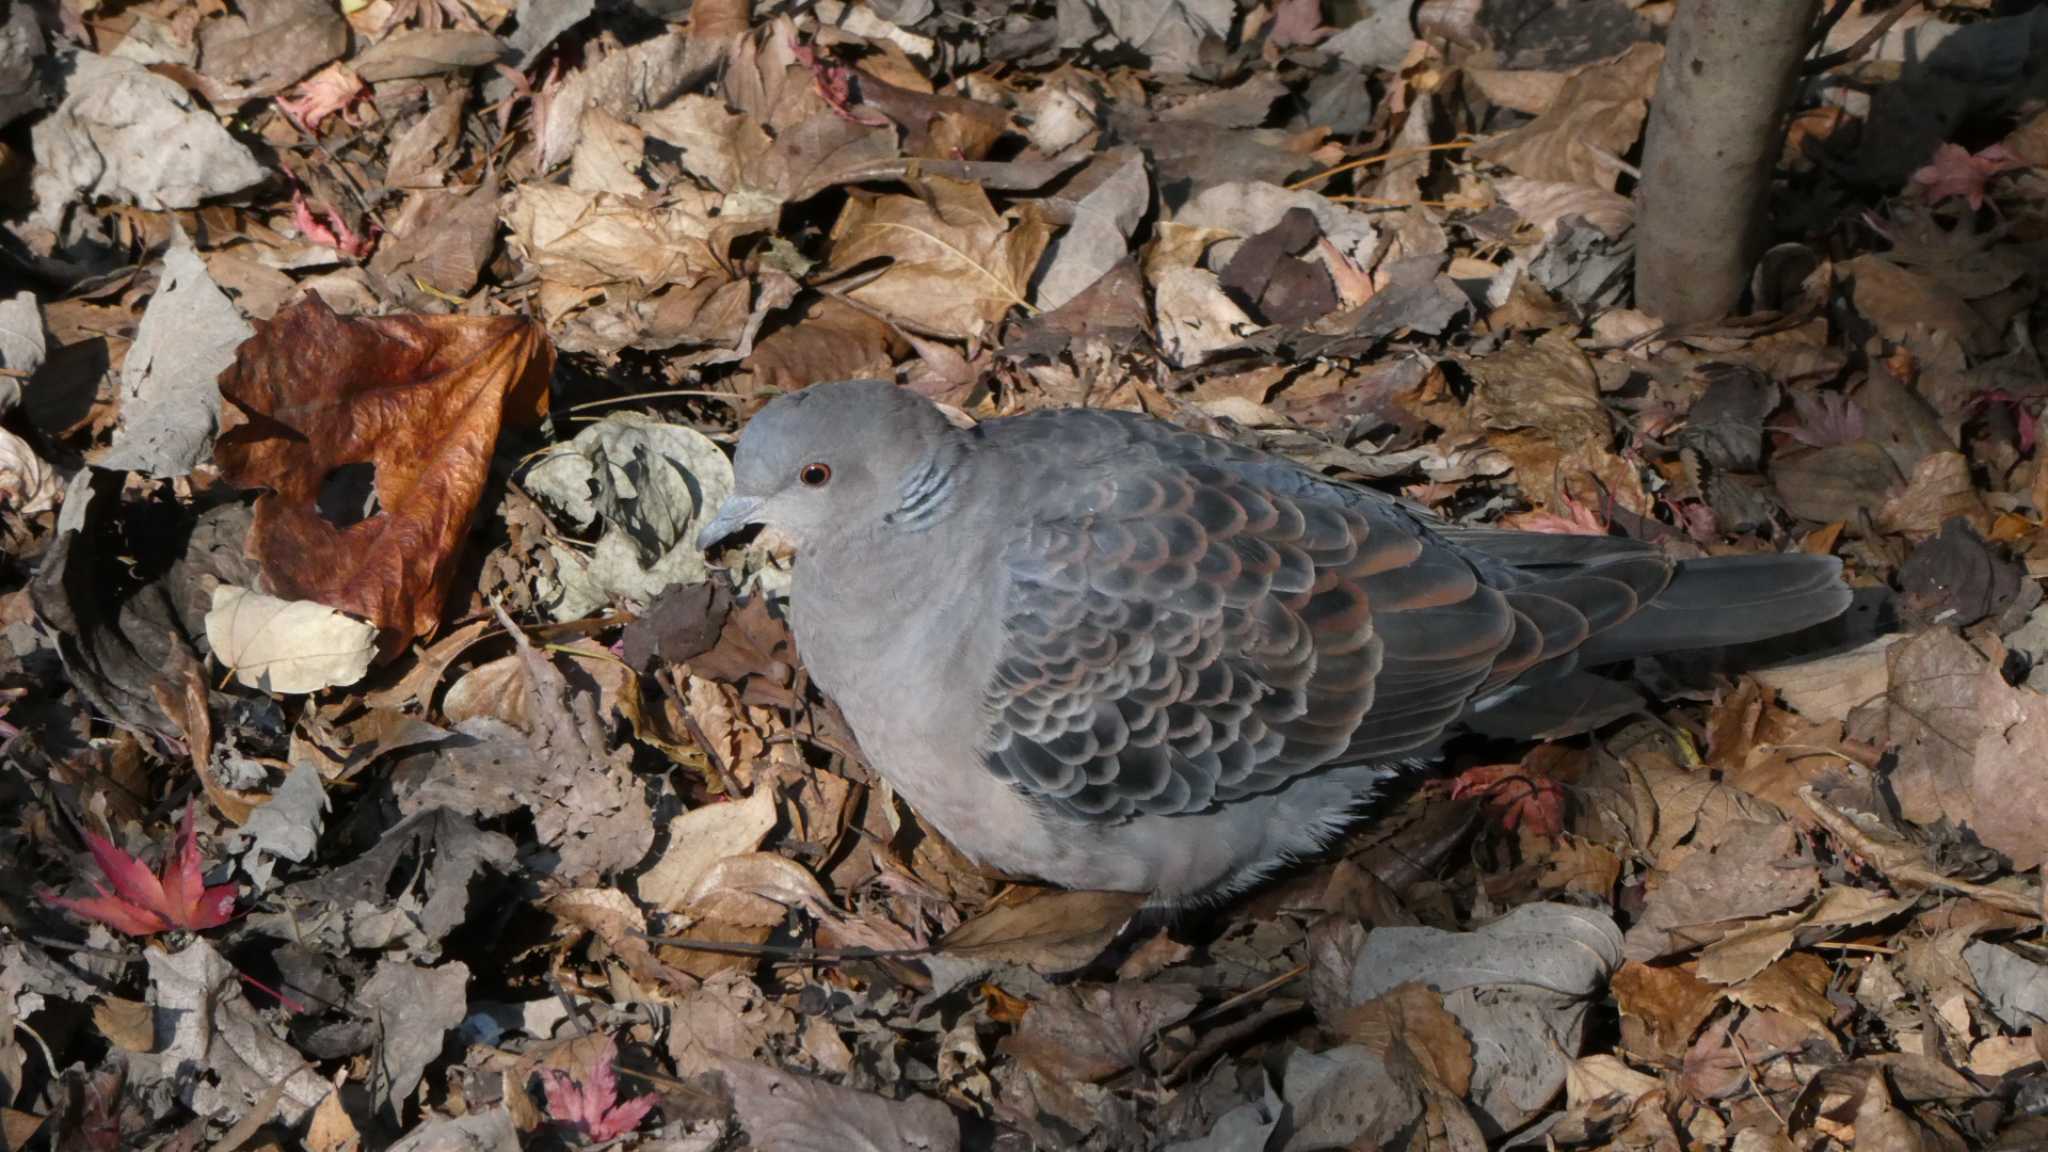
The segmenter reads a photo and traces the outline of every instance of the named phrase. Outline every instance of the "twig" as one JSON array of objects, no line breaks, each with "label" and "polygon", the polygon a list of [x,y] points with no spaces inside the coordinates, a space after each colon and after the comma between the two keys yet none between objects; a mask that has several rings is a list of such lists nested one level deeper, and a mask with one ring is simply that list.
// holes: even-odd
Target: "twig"
[{"label": "twig", "polygon": [[1921,0],[1905,0],[1879,18],[1877,22],[1853,43],[1845,49],[1809,60],[1801,66],[1804,74],[1817,74],[1856,60],[1867,52],[1888,33],[1894,24],[1907,12],[1922,7]]},{"label": "twig", "polygon": [[1780,1125],[1781,1132],[1789,1132],[1785,1118],[1763,1090],[1740,1037],[1731,1029],[1728,1035],[1730,1045],[1736,1052],[1745,1072],[1751,1091],[1769,1110]]},{"label": "twig", "polygon": [[1302,190],[1340,174],[1391,160],[1430,153],[1468,148],[1483,142],[1481,138],[1461,137],[1456,140],[1439,144],[1398,148],[1344,162],[1319,173],[1286,185],[1288,190]]},{"label": "twig", "polygon": [[926,957],[941,954],[936,947],[897,949],[856,948],[838,949],[819,949],[798,945],[754,944],[697,940],[683,937],[632,932],[631,936],[649,942],[700,952],[812,963],[831,963],[845,961]]},{"label": "twig", "polygon": [[737,405],[744,402],[749,398],[729,393],[705,390],[655,390],[582,402],[564,407],[562,411],[571,413],[592,408],[648,399],[677,398],[698,398],[723,400]]},{"label": "twig", "polygon": [[1352,204],[1370,207],[1403,208],[1416,207],[1447,207],[1449,202],[1442,200],[1412,200],[1343,194],[1326,197],[1332,202]]},{"label": "twig", "polygon": [[741,788],[730,772],[722,756],[713,745],[692,714],[678,685],[667,679],[665,670],[657,679],[669,696],[689,735],[703,753],[719,779],[727,796],[743,799],[749,794]]},{"label": "twig", "polygon": [[664,1090],[686,1094],[702,1100],[716,1102],[715,1097],[681,1080],[658,1073],[633,1068],[620,1062],[614,1061],[612,1067],[618,1073],[646,1082]]}]

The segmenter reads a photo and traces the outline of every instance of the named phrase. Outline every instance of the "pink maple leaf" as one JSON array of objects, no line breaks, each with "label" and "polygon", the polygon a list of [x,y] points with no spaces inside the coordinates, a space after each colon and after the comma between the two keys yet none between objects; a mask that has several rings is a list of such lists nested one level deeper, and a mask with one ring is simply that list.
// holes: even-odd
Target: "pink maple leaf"
[{"label": "pink maple leaf", "polygon": [[604,1142],[634,1131],[657,1101],[655,1096],[645,1095],[620,1102],[614,1065],[618,1048],[612,1037],[607,1034],[587,1074],[580,1080],[559,1069],[541,1069],[541,1075],[549,1119],[574,1131],[590,1142]]},{"label": "pink maple leaf", "polygon": [[1796,418],[1796,423],[1778,429],[1802,443],[1815,447],[1826,447],[1856,442],[1864,438],[1864,417],[1857,403],[1845,394],[1831,391],[1793,392],[1792,402]]},{"label": "pink maple leaf", "polygon": [[1936,203],[1951,197],[1962,196],[1973,210],[1983,207],[1989,179],[1998,173],[2027,165],[2009,152],[2003,145],[1993,145],[1975,154],[1954,143],[1943,143],[1937,149],[1930,163],[1912,173],[1911,183],[1923,189],[1929,202]]},{"label": "pink maple leaf", "polygon": [[361,260],[369,254],[375,243],[371,234],[359,235],[353,231],[339,213],[323,207],[320,212],[327,217],[326,223],[320,220],[310,203],[301,192],[295,190],[293,198],[293,224],[307,241],[329,247],[353,259]]},{"label": "pink maple leaf", "polygon": [[1269,27],[1268,41],[1276,47],[1306,46],[1315,44],[1331,35],[1335,30],[1323,23],[1322,0],[1278,0],[1273,7],[1272,21]]},{"label": "pink maple leaf", "polygon": [[1608,526],[1600,511],[1566,493],[1560,499],[1566,513],[1562,515],[1555,512],[1532,512],[1513,514],[1502,518],[1502,523],[1518,531],[1557,534],[1604,536],[1608,534]]},{"label": "pink maple leaf", "polygon": [[882,127],[891,122],[880,114],[868,115],[854,106],[853,80],[858,74],[856,70],[833,60],[811,46],[792,39],[790,45],[797,62],[811,70],[818,93],[838,116],[851,122],[868,127]]},{"label": "pink maple leaf", "polygon": [[356,102],[370,100],[370,88],[351,70],[339,62],[329,65],[295,86],[291,93],[277,98],[278,107],[298,126],[309,134],[316,135],[325,120],[338,113],[350,124],[356,123],[347,112]]},{"label": "pink maple leaf", "polygon": [[176,843],[164,859],[160,873],[153,876],[137,857],[128,854],[108,839],[89,831],[84,834],[92,855],[113,889],[95,880],[98,896],[73,899],[46,893],[46,901],[131,936],[151,936],[174,929],[198,931],[219,926],[231,918],[237,890],[234,884],[205,887],[193,822],[193,806],[187,805]]}]

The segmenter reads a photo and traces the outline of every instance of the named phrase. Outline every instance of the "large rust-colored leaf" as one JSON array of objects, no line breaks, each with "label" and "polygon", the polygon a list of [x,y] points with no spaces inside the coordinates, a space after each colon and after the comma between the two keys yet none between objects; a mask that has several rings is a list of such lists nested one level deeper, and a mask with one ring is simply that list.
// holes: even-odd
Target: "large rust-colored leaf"
[{"label": "large rust-colored leaf", "polygon": [[[314,601],[364,617],[379,626],[380,649],[387,656],[435,628],[487,475],[489,461],[503,421],[533,422],[545,411],[554,351],[539,326],[527,318],[403,315],[345,319],[310,292],[238,348],[235,363],[219,380],[223,397],[249,419],[220,436],[214,457],[230,483],[271,489],[256,503],[249,545],[275,595]],[[363,464],[374,466],[375,514],[345,525],[323,516],[317,502],[335,470]]]}]

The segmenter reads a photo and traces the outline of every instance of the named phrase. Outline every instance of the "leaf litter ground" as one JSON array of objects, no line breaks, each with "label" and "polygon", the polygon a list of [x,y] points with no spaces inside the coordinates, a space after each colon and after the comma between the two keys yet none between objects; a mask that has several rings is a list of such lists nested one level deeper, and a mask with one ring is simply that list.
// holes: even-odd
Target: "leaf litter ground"
[{"label": "leaf litter ground", "polygon": [[[0,1146],[73,1149],[1265,1149],[2010,1150],[2048,1145],[2048,671],[2048,475],[2040,446],[2048,126],[2034,68],[2048,15],[2027,5],[1834,3],[1777,163],[1770,248],[1740,319],[1675,331],[1630,308],[1634,163],[1673,5],[1189,0],[572,3],[158,1],[11,7],[0,25],[0,527],[8,554],[0,601],[0,842]],[[704,558],[694,530],[732,481],[720,444],[770,395],[862,374],[894,378],[972,419],[1054,405],[1138,409],[1402,493],[1463,521],[1646,538],[1681,556],[1793,548],[1842,556],[1860,604],[1796,665],[1770,649],[1646,668],[1661,705],[1585,740],[1459,746],[1328,855],[1236,903],[1126,930],[1133,897],[1047,890],[976,870],[889,793],[806,678],[779,609],[791,561],[771,540]]]}]

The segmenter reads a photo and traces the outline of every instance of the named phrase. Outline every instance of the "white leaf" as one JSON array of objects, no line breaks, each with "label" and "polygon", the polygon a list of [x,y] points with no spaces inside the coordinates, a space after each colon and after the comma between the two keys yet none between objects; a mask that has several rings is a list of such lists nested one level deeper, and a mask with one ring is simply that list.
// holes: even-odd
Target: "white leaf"
[{"label": "white leaf", "polygon": [[242,685],[277,694],[297,694],[353,684],[364,675],[377,651],[375,626],[311,601],[287,601],[225,583],[215,588],[205,623],[206,636],[215,656],[232,669]]}]

